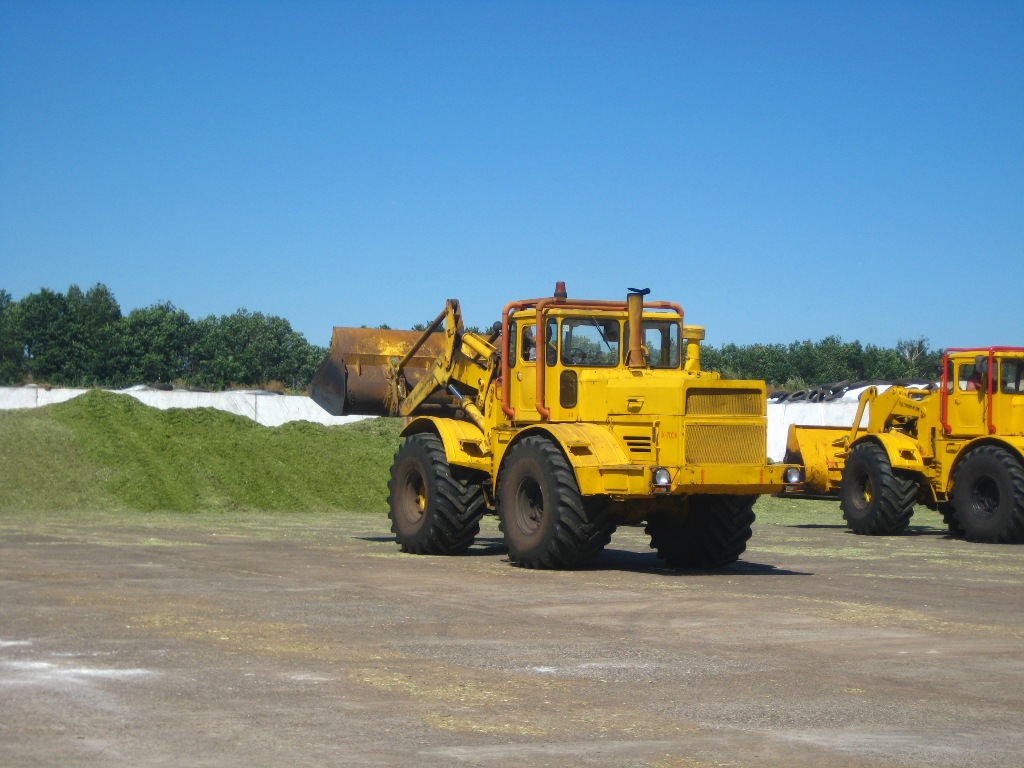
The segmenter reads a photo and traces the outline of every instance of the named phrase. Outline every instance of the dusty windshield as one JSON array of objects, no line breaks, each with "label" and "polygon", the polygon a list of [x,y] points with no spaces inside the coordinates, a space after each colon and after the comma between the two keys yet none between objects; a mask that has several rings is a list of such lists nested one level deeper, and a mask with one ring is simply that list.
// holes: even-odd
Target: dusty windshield
[{"label": "dusty windshield", "polygon": [[618,319],[578,318],[564,318],[561,323],[561,362],[568,366],[610,367],[617,365],[620,358],[620,325]]}]

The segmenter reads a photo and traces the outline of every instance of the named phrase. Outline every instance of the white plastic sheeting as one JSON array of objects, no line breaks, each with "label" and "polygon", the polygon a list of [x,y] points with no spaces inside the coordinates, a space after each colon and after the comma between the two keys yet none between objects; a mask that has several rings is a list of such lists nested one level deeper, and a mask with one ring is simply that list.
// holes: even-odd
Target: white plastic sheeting
[{"label": "white plastic sheeting", "polygon": [[[778,462],[784,460],[789,426],[793,424],[811,426],[851,427],[857,411],[860,396],[867,387],[847,391],[842,397],[832,401],[819,403],[797,402],[767,403],[768,429],[767,445],[769,458]],[[860,427],[867,427],[870,405],[862,416]],[[880,393],[889,388],[889,384],[875,385]]]},{"label": "white plastic sheeting", "polygon": [[[295,421],[307,421],[330,426],[345,424],[371,417],[357,416],[331,416],[308,397],[246,391],[208,393],[183,390],[164,391],[141,387],[116,391],[130,395],[146,405],[160,409],[209,407],[247,417],[264,426],[276,426]],[[789,424],[847,427],[852,425],[858,405],[859,390],[832,402],[820,403],[797,402],[767,403],[768,424],[767,445],[769,458],[781,462],[785,455]],[[48,389],[30,387],[0,388],[0,409],[32,408],[67,401],[88,391],[84,389]],[[861,425],[866,426],[866,412]]]},{"label": "white plastic sheeting", "polygon": [[[276,426],[295,421],[306,421],[331,426],[351,423],[367,417],[360,416],[332,416],[307,397],[248,391],[235,391],[211,393],[182,390],[163,391],[144,387],[134,387],[116,392],[129,395],[146,405],[163,410],[174,408],[211,408],[243,416],[265,426]],[[66,401],[85,393],[87,389],[49,389],[30,387],[0,387],[0,409],[34,408]]]}]

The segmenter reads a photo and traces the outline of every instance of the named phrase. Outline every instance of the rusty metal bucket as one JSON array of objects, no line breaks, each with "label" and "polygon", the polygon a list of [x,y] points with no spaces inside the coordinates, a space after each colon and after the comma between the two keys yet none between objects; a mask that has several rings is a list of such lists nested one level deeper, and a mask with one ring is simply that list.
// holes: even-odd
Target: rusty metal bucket
[{"label": "rusty metal bucket", "polygon": [[[401,359],[422,336],[421,332],[342,327],[334,327],[329,353],[319,367],[308,389],[308,395],[331,415],[365,415],[390,416],[385,402],[389,388],[387,370],[391,359]],[[432,333],[403,368],[409,389],[415,386],[443,349],[444,333]],[[440,402],[447,400],[442,393]]]}]

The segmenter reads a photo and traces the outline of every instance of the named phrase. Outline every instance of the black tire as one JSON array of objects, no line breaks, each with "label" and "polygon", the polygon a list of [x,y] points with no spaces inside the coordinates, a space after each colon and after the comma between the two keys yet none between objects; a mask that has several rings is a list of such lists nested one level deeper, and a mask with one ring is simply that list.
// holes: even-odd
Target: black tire
[{"label": "black tire", "polygon": [[680,568],[718,568],[734,563],[746,549],[746,542],[750,539],[755,515],[752,509],[757,496],[719,496],[695,495],[683,500],[678,510],[652,515],[644,531],[651,537],[650,547],[670,566]]},{"label": "black tire", "polygon": [[895,535],[905,530],[911,518],[918,490],[914,476],[894,471],[884,448],[873,442],[863,442],[854,446],[846,460],[840,488],[841,509],[848,526],[854,533],[864,535]]},{"label": "black tire", "polygon": [[937,510],[942,516],[944,524],[947,526],[950,537],[960,538],[964,536],[964,532],[959,523],[952,503],[948,502],[939,502],[937,505]]},{"label": "black tire", "polygon": [[462,553],[471,546],[479,530],[479,521],[484,511],[484,497],[482,487],[469,471],[449,466],[440,437],[431,433],[418,433],[405,438],[394,457],[389,484],[389,515],[392,531],[403,552],[430,555],[453,555]]},{"label": "black tire", "polygon": [[976,542],[1007,543],[1024,542],[1024,468],[1013,454],[1000,446],[986,445],[971,450],[958,465],[953,477],[952,500],[957,522],[968,540]]},{"label": "black tire", "polygon": [[497,506],[500,525],[513,563],[521,567],[550,569],[579,567],[592,560],[609,541],[615,526],[608,515],[606,499],[600,498],[583,500],[571,466],[559,447],[543,437],[531,436],[514,445],[504,460],[498,477]]}]

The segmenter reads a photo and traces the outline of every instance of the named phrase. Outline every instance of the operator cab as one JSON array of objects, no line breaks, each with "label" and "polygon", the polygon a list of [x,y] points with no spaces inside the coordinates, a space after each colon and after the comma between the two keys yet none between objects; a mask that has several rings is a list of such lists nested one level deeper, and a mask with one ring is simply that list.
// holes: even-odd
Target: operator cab
[{"label": "operator cab", "polygon": [[[560,365],[573,368],[612,368],[625,365],[626,346],[622,342],[629,336],[629,321],[620,318],[597,315],[549,316],[544,328],[542,347],[545,351],[545,363],[549,366]],[[684,354],[685,348],[699,343],[703,336],[702,329],[686,327],[686,339],[678,319],[643,319],[641,327],[643,356],[646,369],[679,369],[688,355]],[[529,318],[510,322],[509,358],[513,367],[520,363],[534,363],[537,359],[538,349],[535,319]]]},{"label": "operator cab", "polygon": [[943,369],[943,388],[942,419],[945,433],[954,436],[974,437],[989,434],[1024,434],[1024,348],[1004,347],[992,347],[983,349],[952,349],[947,351]]}]

